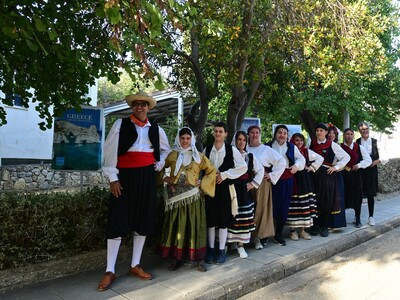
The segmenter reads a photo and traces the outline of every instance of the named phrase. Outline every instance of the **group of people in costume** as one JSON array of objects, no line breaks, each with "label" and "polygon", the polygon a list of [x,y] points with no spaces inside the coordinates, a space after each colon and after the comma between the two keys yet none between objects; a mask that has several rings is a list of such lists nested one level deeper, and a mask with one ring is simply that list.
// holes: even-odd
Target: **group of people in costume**
[{"label": "group of people in costume", "polygon": [[[328,127],[323,123],[316,125],[316,139],[312,141],[310,148],[306,148],[304,135],[297,133],[289,139],[289,129],[284,125],[276,126],[272,141],[262,144],[261,139],[261,129],[257,126],[250,126],[247,132],[237,131],[231,144],[226,142],[227,128],[224,122],[215,123],[213,131],[214,142],[201,152],[196,147],[196,139],[191,129],[187,127],[179,129],[171,151],[164,129],[147,119],[147,112],[156,105],[156,100],[147,94],[141,92],[126,97],[126,102],[133,109],[130,116],[116,121],[108,134],[104,148],[105,161],[103,171],[110,181],[110,198],[106,229],[107,249],[107,264],[106,271],[98,286],[99,291],[107,290],[116,279],[115,266],[122,237],[133,233],[133,243],[132,258],[128,274],[144,280],[152,280],[152,275],[145,271],[140,263],[143,247],[147,236],[154,234],[157,202],[157,171],[161,175],[164,195],[162,222],[156,251],[163,257],[173,259],[168,269],[172,271],[177,270],[185,261],[189,261],[193,267],[202,272],[207,270],[206,263],[223,264],[226,260],[226,244],[233,245],[241,258],[248,258],[244,245],[253,242],[255,249],[262,249],[270,237],[278,244],[284,246],[283,230],[285,225],[290,226],[290,239],[295,240],[302,238],[308,240],[314,235],[328,236],[328,229],[333,227],[333,215],[344,214],[344,208],[353,208],[355,212],[355,225],[361,227],[360,214],[363,193],[368,197],[368,203],[373,202],[376,190],[363,190],[367,179],[372,186],[371,177],[359,171],[376,172],[376,165],[380,163],[376,140],[362,137],[357,143],[353,143],[354,133],[351,129],[344,130],[344,142],[340,145],[328,138]],[[361,129],[369,125],[362,123]]]}]

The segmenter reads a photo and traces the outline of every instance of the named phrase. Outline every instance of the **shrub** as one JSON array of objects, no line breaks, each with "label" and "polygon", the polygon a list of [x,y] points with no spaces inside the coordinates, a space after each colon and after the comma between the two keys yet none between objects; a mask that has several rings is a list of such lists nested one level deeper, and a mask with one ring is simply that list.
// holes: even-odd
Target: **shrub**
[{"label": "shrub", "polygon": [[94,188],[83,192],[71,193],[66,192],[62,193],[56,192],[46,194],[34,193],[4,193],[0,195],[0,270],[59,258],[104,248],[105,244],[104,231],[106,219],[109,192],[104,189]]}]

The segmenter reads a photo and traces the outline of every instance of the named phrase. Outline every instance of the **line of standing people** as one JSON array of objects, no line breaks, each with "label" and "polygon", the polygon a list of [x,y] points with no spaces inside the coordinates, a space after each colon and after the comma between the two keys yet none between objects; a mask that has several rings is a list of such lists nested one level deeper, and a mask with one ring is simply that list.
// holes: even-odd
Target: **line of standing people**
[{"label": "line of standing people", "polygon": [[[284,125],[276,126],[272,142],[261,144],[261,128],[252,125],[247,132],[237,132],[231,145],[226,143],[227,129],[222,121],[214,126],[214,143],[201,153],[196,149],[194,135],[190,128],[184,127],[178,131],[172,152],[165,133],[161,127],[147,119],[147,112],[156,105],[156,99],[144,93],[126,96],[126,101],[132,109],[132,116],[116,121],[108,134],[105,146],[105,161],[103,172],[109,178],[111,191],[106,229],[107,247],[107,264],[106,271],[98,286],[99,291],[107,290],[116,279],[115,265],[122,238],[133,232],[132,261],[127,273],[144,280],[152,280],[152,275],[145,271],[140,263],[141,256],[146,237],[154,233],[156,202],[156,172],[163,173],[164,191],[164,214],[161,233],[157,250],[161,256],[174,258],[168,270],[177,270],[186,259],[201,273],[207,270],[205,263],[224,263],[226,259],[225,250],[227,243],[236,245],[240,258],[249,257],[243,246],[253,240],[256,249],[262,249],[270,236],[279,245],[287,245],[281,234],[285,225],[290,225],[290,238],[296,240],[300,237],[307,240],[314,234],[328,235],[332,213],[344,211],[343,207],[355,209],[356,227],[360,226],[361,189],[346,189],[370,178],[357,171],[363,168],[367,170],[380,162],[374,140],[366,139],[353,143],[354,132],[345,129],[345,140],[341,146],[327,139],[328,128],[322,123],[316,127],[316,138],[308,150],[304,145],[304,136],[297,134],[288,142],[288,128]],[[346,169],[344,175],[345,204],[341,208],[337,172]],[[362,147],[363,142],[370,149],[374,160],[368,159],[368,151]],[[370,191],[368,197],[373,199],[375,191]],[[370,221],[373,216],[373,207],[370,211]]]}]

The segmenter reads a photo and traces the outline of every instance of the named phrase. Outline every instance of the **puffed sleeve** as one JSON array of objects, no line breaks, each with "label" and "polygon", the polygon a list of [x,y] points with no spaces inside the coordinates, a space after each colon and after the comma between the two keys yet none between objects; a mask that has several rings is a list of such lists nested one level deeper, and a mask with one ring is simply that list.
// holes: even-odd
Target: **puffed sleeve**
[{"label": "puffed sleeve", "polygon": [[253,154],[253,171],[255,175],[251,183],[256,188],[258,188],[260,184],[261,184],[264,177],[264,168],[263,166]]},{"label": "puffed sleeve", "polygon": [[204,175],[201,180],[200,189],[207,195],[211,197],[215,197],[216,176],[216,169],[207,157],[203,154],[201,154],[202,159],[201,160],[200,164],[200,168],[203,172],[204,170]]},{"label": "puffed sleeve", "polygon": [[110,182],[118,181],[118,176],[119,172],[117,168],[118,156],[119,134],[122,121],[121,119],[118,119],[113,125],[109,132],[105,141],[104,148],[104,164],[102,169],[105,176],[108,177]]}]

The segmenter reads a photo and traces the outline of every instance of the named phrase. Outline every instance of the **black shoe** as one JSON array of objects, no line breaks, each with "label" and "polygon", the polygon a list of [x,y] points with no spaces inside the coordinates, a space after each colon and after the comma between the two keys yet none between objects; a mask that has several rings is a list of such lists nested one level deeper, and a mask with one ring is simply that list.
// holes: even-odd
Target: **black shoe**
[{"label": "black shoe", "polygon": [[275,235],[274,240],[278,245],[282,246],[286,246],[286,241],[280,236],[282,235]]},{"label": "black shoe", "polygon": [[317,236],[319,233],[319,229],[318,227],[314,225],[314,226],[311,227],[309,231],[309,234],[313,236]]},{"label": "black shoe", "polygon": [[261,239],[260,240],[261,244],[265,247],[267,245],[268,239],[269,238],[263,238]]},{"label": "black shoe", "polygon": [[211,264],[215,262],[215,249],[213,248],[208,248],[206,257],[205,258],[205,262],[209,264]]},{"label": "black shoe", "polygon": [[357,220],[355,224],[356,229],[357,228],[361,228],[362,226],[361,222],[359,221],[361,220]]},{"label": "black shoe", "polygon": [[329,232],[327,228],[328,227],[323,227],[321,230],[321,237],[328,237],[329,236]]}]

